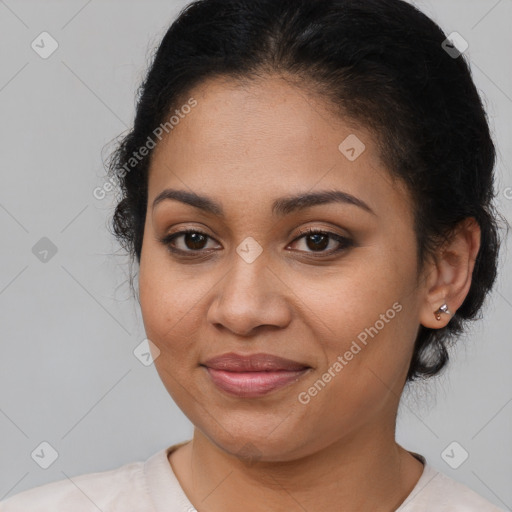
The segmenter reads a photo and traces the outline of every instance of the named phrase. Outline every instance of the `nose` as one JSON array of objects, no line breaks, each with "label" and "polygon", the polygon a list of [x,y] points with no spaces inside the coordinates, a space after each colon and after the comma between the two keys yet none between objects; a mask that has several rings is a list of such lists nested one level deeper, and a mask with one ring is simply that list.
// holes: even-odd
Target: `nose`
[{"label": "nose", "polygon": [[292,293],[274,269],[269,266],[265,258],[261,257],[251,262],[247,262],[235,252],[233,258],[234,262],[230,270],[214,288],[215,295],[208,310],[207,321],[218,328],[224,328],[240,336],[246,337],[261,329],[265,326],[277,329],[286,327],[291,322],[291,303],[289,299]]}]

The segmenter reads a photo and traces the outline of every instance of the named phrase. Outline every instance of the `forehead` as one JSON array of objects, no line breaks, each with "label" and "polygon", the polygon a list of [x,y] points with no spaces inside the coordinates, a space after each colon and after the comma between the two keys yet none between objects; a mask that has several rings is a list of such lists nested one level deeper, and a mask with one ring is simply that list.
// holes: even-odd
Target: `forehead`
[{"label": "forehead", "polygon": [[149,202],[165,187],[197,189],[221,199],[229,190],[232,199],[247,197],[248,191],[256,199],[267,202],[277,197],[319,188],[337,188],[359,197],[377,209],[386,202],[403,200],[403,191],[397,191],[379,157],[377,144],[369,129],[334,114],[327,103],[307,90],[296,86],[279,77],[270,77],[242,83],[219,78],[206,81],[191,91],[187,98],[194,98],[197,103],[156,147],[152,159],[149,181]]},{"label": "forehead", "polygon": [[[210,158],[224,158],[228,156],[230,160],[266,159],[270,156],[281,156],[314,159],[318,158],[317,152],[330,147],[336,149],[344,132],[352,133],[354,126],[349,126],[348,121],[335,116],[326,104],[305,89],[294,85],[282,78],[273,76],[267,78],[241,82],[222,77],[211,79],[194,88],[189,95],[197,101],[197,105],[170,133],[157,148],[157,153],[167,145],[174,149],[179,145],[179,151],[200,150],[199,156],[210,155]],[[371,145],[370,136],[362,127],[358,127],[359,134]]]}]

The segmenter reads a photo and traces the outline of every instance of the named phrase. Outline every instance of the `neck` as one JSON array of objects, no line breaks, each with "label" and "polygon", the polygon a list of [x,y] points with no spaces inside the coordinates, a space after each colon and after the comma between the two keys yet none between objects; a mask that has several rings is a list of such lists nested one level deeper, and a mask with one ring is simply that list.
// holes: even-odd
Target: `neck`
[{"label": "neck", "polygon": [[393,428],[386,432],[382,430],[382,425],[367,425],[350,436],[341,439],[309,455],[291,460],[275,461],[266,461],[261,458],[243,460],[214,444],[196,428],[192,440],[177,451],[172,457],[171,464],[184,490],[199,511],[203,507],[210,512],[225,512],[238,511],[242,502],[246,512],[253,512],[270,509],[276,512],[285,511],[301,506],[305,510],[340,511],[340,503],[344,510],[357,511],[394,512],[411,492],[423,472],[423,464],[395,442]]}]

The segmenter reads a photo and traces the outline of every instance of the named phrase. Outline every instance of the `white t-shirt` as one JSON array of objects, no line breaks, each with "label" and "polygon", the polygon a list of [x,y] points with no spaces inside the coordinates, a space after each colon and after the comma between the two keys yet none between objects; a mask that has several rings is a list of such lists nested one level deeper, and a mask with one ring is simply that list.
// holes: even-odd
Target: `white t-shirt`
[{"label": "white t-shirt", "polygon": [[[168,460],[168,453],[190,441],[184,441],[159,451],[144,462],[132,462],[112,470],[85,474],[42,485],[16,494],[0,503],[0,512],[182,512],[197,512],[185,494]],[[410,452],[424,463],[424,472],[412,491],[396,512],[504,512],[467,487],[432,468],[421,455]]]}]

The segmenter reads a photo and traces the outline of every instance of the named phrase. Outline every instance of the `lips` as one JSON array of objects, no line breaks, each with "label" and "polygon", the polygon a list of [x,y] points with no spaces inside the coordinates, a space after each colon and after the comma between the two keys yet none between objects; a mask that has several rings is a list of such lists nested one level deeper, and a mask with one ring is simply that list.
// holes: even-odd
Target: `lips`
[{"label": "lips", "polygon": [[292,360],[264,353],[260,353],[251,355],[239,355],[235,353],[226,353],[207,360],[202,365],[213,369],[237,372],[250,372],[273,371],[297,371],[309,368],[309,366]]},{"label": "lips", "polygon": [[245,356],[232,353],[228,353],[210,359],[201,365],[206,369],[211,380],[216,387],[232,396],[247,398],[253,398],[260,397],[294,382],[298,381],[303,374],[308,372],[312,367],[289,359],[262,353]]}]

